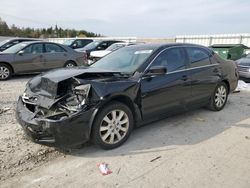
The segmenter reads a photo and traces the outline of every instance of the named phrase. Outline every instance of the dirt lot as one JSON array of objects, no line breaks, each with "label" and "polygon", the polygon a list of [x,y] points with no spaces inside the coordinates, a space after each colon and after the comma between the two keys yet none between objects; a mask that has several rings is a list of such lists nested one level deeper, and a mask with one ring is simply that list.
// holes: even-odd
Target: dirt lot
[{"label": "dirt lot", "polygon": [[40,165],[56,157],[61,155],[61,153],[55,149],[33,143],[27,140],[21,128],[17,123],[15,117],[15,104],[18,97],[24,90],[27,80],[31,78],[31,76],[18,76],[9,81],[4,82],[0,82],[0,133],[1,131],[0,138],[0,181],[11,177],[24,171],[31,170],[35,167]]},{"label": "dirt lot", "polygon": [[[61,150],[35,144],[27,140],[15,119],[15,102],[19,94],[23,92],[26,83],[30,76],[20,76],[6,82],[0,82],[0,157],[0,187],[22,187],[137,187],[250,187],[250,91],[244,91],[230,95],[228,103],[224,110],[220,112],[212,112],[205,109],[200,109],[159,121],[135,130],[128,141],[122,147],[109,151],[104,151],[91,145],[84,146],[81,150]],[[107,162],[113,173],[103,177],[99,172],[96,163]]]}]

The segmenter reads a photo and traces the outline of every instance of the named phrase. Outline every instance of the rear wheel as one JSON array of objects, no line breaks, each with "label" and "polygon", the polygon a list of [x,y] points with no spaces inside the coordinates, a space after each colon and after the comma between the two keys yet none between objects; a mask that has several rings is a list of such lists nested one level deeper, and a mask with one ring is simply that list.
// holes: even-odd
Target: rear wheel
[{"label": "rear wheel", "polygon": [[9,79],[12,75],[12,70],[10,66],[6,64],[0,63],[0,80],[5,80]]},{"label": "rear wheel", "polygon": [[75,62],[71,61],[69,61],[65,63],[64,67],[73,67],[77,66]]},{"label": "rear wheel", "polygon": [[228,89],[227,85],[223,82],[222,82],[218,84],[212,96],[211,97],[210,101],[209,108],[210,109],[214,111],[219,111],[223,109],[227,101],[228,95]]},{"label": "rear wheel", "polygon": [[94,143],[100,146],[101,148],[106,149],[112,149],[117,147],[123,144],[128,138],[133,128],[133,115],[131,111],[125,104],[118,102],[112,102],[107,106],[101,110],[101,111],[97,116],[94,123],[92,132],[93,138]]}]

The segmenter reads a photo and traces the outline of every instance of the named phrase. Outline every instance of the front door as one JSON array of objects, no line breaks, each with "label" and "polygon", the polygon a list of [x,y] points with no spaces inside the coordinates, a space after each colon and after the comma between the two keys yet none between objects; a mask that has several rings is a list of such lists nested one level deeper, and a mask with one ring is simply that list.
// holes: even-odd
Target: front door
[{"label": "front door", "polygon": [[21,49],[22,53],[17,53],[15,56],[15,61],[16,73],[21,73],[36,72],[40,72],[43,68],[44,57],[43,56],[43,44],[41,43],[35,43],[37,44],[32,44],[26,47],[22,50]]},{"label": "front door", "polygon": [[159,116],[166,115],[173,112],[178,111],[185,109],[186,103],[190,99],[191,95],[191,91],[190,80],[186,73],[186,69],[187,63],[185,51],[182,47],[176,47],[167,49],[161,52],[151,65],[152,66],[164,66],[168,69],[166,74],[148,78],[148,77],[142,78],[141,87],[141,99],[143,118],[146,120]]}]

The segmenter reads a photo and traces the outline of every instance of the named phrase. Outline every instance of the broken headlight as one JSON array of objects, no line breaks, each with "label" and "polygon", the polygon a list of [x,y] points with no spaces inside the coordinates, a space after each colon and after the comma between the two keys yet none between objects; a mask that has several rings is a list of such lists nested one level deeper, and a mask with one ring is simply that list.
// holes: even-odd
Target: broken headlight
[{"label": "broken headlight", "polygon": [[85,84],[87,85],[80,85],[75,87],[73,93],[74,91],[74,93],[77,97],[77,98],[80,103],[80,105],[82,105],[86,104],[86,99],[87,99],[89,94],[90,88],[91,87],[90,84]]},{"label": "broken headlight", "polygon": [[87,85],[79,85],[73,88],[72,90],[72,94],[67,98],[59,104],[62,109],[66,109],[67,111],[73,113],[71,112],[76,112],[82,109],[84,109],[83,108],[87,102],[89,93],[91,86],[90,84],[85,84]]}]

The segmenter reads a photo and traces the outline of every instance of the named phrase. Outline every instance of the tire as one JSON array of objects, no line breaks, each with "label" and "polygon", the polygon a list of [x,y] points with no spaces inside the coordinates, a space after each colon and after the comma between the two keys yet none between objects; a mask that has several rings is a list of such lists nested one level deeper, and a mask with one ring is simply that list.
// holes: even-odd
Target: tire
[{"label": "tire", "polygon": [[11,67],[9,65],[2,63],[0,63],[0,80],[6,80],[10,79],[13,73]]},{"label": "tire", "polygon": [[111,103],[105,107],[98,113],[93,125],[92,134],[92,138],[94,143],[104,149],[113,149],[120,146],[121,145],[127,140],[130,134],[133,129],[134,123],[133,115],[129,107],[122,103],[118,102],[113,102]]},{"label": "tire", "polygon": [[212,95],[210,100],[210,104],[209,104],[208,108],[213,111],[219,111],[223,109],[226,104],[228,98],[229,90],[226,84],[227,83],[222,82],[220,83],[216,86],[215,90]]},{"label": "tire", "polygon": [[65,67],[67,67],[68,68],[77,66],[75,62],[73,61],[67,61],[64,66]]}]

